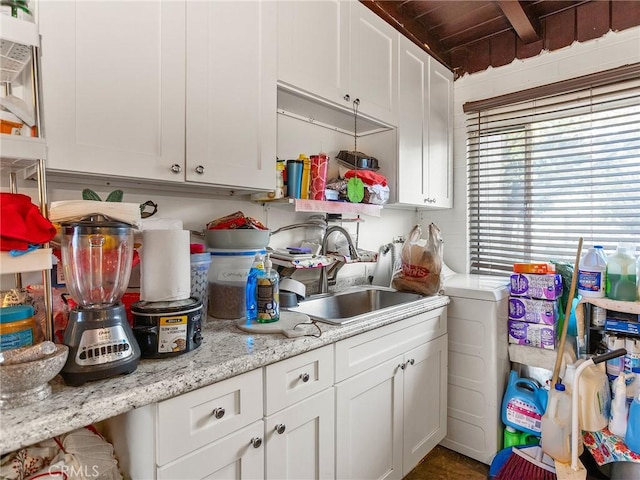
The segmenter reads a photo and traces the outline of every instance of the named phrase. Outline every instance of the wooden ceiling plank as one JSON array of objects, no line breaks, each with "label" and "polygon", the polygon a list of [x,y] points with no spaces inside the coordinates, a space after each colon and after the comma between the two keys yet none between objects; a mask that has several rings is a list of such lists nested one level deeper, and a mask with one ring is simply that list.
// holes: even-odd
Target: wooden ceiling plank
[{"label": "wooden ceiling plank", "polygon": [[540,27],[538,22],[534,19],[529,18],[520,4],[520,2],[516,0],[499,0],[496,2],[516,32],[518,36],[525,44],[535,42],[540,39]]}]

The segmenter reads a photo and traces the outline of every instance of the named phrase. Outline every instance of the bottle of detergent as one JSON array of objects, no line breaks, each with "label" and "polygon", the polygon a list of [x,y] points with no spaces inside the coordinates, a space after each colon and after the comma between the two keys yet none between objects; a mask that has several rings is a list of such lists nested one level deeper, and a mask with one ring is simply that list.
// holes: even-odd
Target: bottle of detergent
[{"label": "bottle of detergent", "polygon": [[557,383],[554,388],[549,392],[549,396],[547,408],[541,420],[541,445],[543,452],[550,456],[557,461],[567,463],[571,462],[571,415],[572,409],[571,396],[563,384]]},{"label": "bottle of detergent", "polygon": [[246,288],[246,312],[247,320],[250,321],[256,320],[258,315],[257,304],[257,291],[258,275],[260,272],[264,272],[264,267],[263,263],[264,261],[262,253],[256,253],[248,274]]},{"label": "bottle of detergent", "polygon": [[584,297],[601,298],[605,297],[607,263],[601,248],[603,247],[596,246],[589,248],[587,253],[583,256],[579,264],[577,283],[577,287],[578,293]]},{"label": "bottle of detergent", "polygon": [[610,415],[611,399],[609,380],[606,373],[604,361],[586,368],[582,373],[579,383],[579,406],[580,410],[579,417],[582,430],[591,432],[601,430],[608,425]]},{"label": "bottle of detergent", "polygon": [[636,283],[636,259],[634,255],[635,249],[634,245],[630,244],[620,243],[617,248],[616,252],[607,259],[606,297],[617,300],[626,301],[635,301],[637,296]]},{"label": "bottle of detergent", "polygon": [[548,395],[546,390],[538,385],[535,381],[525,378],[519,378],[517,372],[513,370],[510,373],[508,384],[503,398],[501,415],[504,425],[539,437],[541,432],[541,420],[546,408]]}]

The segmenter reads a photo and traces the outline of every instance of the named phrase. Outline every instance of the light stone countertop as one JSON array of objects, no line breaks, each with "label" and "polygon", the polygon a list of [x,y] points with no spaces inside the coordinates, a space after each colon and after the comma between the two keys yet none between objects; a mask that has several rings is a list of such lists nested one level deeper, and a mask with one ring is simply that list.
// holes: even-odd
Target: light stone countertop
[{"label": "light stone countertop", "polygon": [[341,326],[318,323],[323,333],[319,338],[309,336],[288,338],[281,334],[249,334],[241,331],[235,324],[236,320],[219,320],[209,318],[203,329],[203,343],[196,350],[177,356],[164,359],[143,359],[134,373],[88,383],[79,387],[67,387],[59,375],[51,383],[53,392],[51,396],[35,404],[17,408],[0,410],[0,453],[3,454],[146,405],[167,399],[264,366],[412,316],[448,305],[450,301],[448,296],[435,296],[426,298],[399,311]]}]

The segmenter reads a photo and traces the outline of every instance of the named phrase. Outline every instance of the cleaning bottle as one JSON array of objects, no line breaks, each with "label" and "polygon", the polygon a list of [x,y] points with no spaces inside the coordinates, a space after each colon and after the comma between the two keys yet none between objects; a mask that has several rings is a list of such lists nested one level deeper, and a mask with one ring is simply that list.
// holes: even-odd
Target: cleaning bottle
[{"label": "cleaning bottle", "polygon": [[609,380],[606,373],[604,362],[587,367],[582,373],[579,388],[579,404],[580,412],[579,416],[582,430],[591,432],[601,430],[608,425],[610,415],[611,399]]},{"label": "cleaning bottle", "polygon": [[535,381],[525,378],[519,378],[517,372],[513,370],[510,373],[508,384],[503,398],[501,415],[503,424],[536,436],[540,437],[540,422],[547,405],[547,391],[539,386]]},{"label": "cleaning bottle", "polygon": [[636,301],[636,259],[634,255],[635,249],[632,244],[619,243],[616,252],[607,259],[606,287],[605,292],[607,298],[624,301]]},{"label": "cleaning bottle", "polygon": [[606,278],[607,262],[600,251],[602,247],[598,248],[596,246],[589,248],[587,253],[583,256],[579,264],[577,283],[577,287],[578,293],[584,297],[601,298],[605,297]]},{"label": "cleaning bottle", "polygon": [[552,457],[554,460],[565,463],[569,463],[571,459],[571,396],[563,384],[557,383],[554,388],[549,392],[549,396],[547,408],[541,420],[541,445],[543,452]]},{"label": "cleaning bottle", "polygon": [[626,402],[626,393],[625,374],[621,372],[618,377],[614,380],[612,387],[614,394],[611,405],[611,414],[608,426],[609,430],[615,435],[624,438],[627,428],[627,420],[629,408]]},{"label": "cleaning bottle", "polygon": [[257,319],[257,284],[259,272],[264,272],[264,261],[262,253],[256,253],[248,274],[246,290],[246,315],[249,322]]},{"label": "cleaning bottle", "polygon": [[269,323],[278,321],[280,317],[279,304],[279,275],[272,267],[272,262],[268,253],[264,261],[264,271],[259,271],[257,275],[257,322],[262,323]]},{"label": "cleaning bottle", "polygon": [[514,446],[531,445],[535,445],[539,443],[539,438],[534,435],[524,432],[519,431],[514,428],[510,426],[506,426],[504,430],[503,439],[503,448],[506,448]]},{"label": "cleaning bottle", "polygon": [[[619,357],[606,361],[606,372],[610,380],[616,379],[620,373],[624,371],[625,357]],[[613,351],[621,348],[625,348],[626,342],[624,337],[613,334],[605,335],[607,347],[607,351]]]},{"label": "cleaning bottle", "polygon": [[[629,411],[626,435],[625,436],[625,443],[629,449],[635,453],[640,454],[640,391],[638,391],[636,396],[630,406]],[[635,382],[640,382],[640,371],[636,376]]]}]

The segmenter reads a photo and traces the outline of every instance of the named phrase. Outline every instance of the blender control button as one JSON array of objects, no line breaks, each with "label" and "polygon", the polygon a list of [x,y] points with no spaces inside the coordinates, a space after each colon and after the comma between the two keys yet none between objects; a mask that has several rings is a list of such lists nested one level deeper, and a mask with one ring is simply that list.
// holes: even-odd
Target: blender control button
[{"label": "blender control button", "polygon": [[124,344],[124,346],[123,350],[125,351],[129,350],[129,344]]},{"label": "blender control button", "polygon": [[109,345],[105,348],[107,348],[107,353],[110,354],[112,353],[112,348],[113,346],[111,345]]},{"label": "blender control button", "polygon": [[86,351],[88,359],[89,358],[93,358],[93,349],[90,349]]},{"label": "blender control button", "polygon": [[85,360],[87,356],[87,352],[86,351],[82,351],[79,356],[79,357],[81,360]]}]

